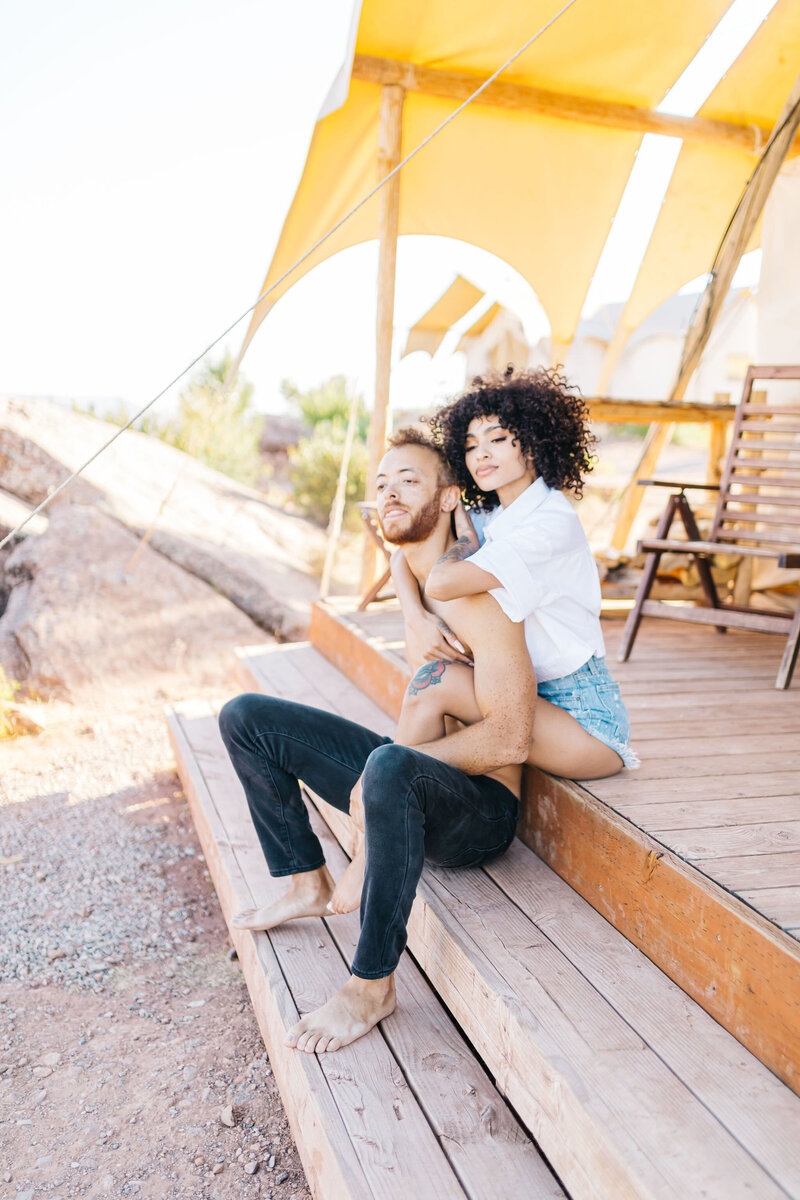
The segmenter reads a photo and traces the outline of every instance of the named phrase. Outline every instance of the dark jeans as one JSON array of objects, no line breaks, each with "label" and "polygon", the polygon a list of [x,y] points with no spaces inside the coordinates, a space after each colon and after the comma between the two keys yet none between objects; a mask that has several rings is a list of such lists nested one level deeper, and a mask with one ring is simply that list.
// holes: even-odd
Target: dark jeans
[{"label": "dark jeans", "polygon": [[469,776],[418,751],[394,743],[350,721],[312,707],[257,694],[243,694],[226,703],[219,716],[221,734],[244,789],[258,836],[273,877],[315,870],[325,864],[321,844],[312,830],[297,779],[335,807],[348,812],[351,789],[362,774],[366,848],[366,873],[361,902],[361,933],[352,967],[353,974],[366,979],[382,978],[394,972],[406,942],[406,926],[425,858],[442,867],[475,866],[505,851],[513,839],[520,803],[510,790],[489,776]]}]

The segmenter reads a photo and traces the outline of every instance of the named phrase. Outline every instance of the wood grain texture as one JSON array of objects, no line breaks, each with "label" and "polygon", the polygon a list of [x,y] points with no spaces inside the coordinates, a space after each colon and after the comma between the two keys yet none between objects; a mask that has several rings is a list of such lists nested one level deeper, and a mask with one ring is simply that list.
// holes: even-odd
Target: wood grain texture
[{"label": "wood grain texture", "polygon": [[[758,908],[757,897],[742,904],[716,877],[713,859],[705,858],[702,872],[685,863],[675,877],[660,873],[658,895],[640,879],[647,854],[664,852],[657,830],[711,827],[715,810],[722,828],[730,828],[741,814],[741,825],[800,819],[797,769],[775,770],[796,745],[798,679],[788,693],[777,693],[771,684],[781,655],[778,645],[753,633],[730,631],[724,638],[703,628],[677,628],[666,623],[648,639],[648,655],[613,668],[631,712],[635,748],[639,748],[638,728],[666,720],[668,731],[640,748],[658,779],[631,772],[578,786],[550,778],[540,806],[522,816],[519,834],[613,923],[629,936],[700,1003],[783,1078],[800,1087],[800,1039],[797,1008],[790,1005],[774,1023],[770,1008],[773,991],[800,990],[797,940],[776,927],[777,942],[769,936],[770,914],[759,924],[751,906]],[[386,606],[339,625],[334,651],[347,670],[348,638],[361,640],[360,652],[373,654],[372,685],[379,689],[382,670],[390,658],[393,672],[400,673],[397,647],[402,644],[402,621],[396,609]],[[685,750],[707,720],[717,720],[721,737],[730,720],[743,722],[741,754],[718,753],[716,767],[705,769],[697,746],[697,779],[684,772],[691,756],[672,774],[671,742],[677,739]],[[748,945],[744,976],[732,971],[726,948],[733,937]],[[603,622],[609,657],[614,653],[623,632],[618,622]],[[773,757],[761,755],[759,773],[745,768],[760,751],[764,737]],[[606,836],[610,837],[613,857],[607,876],[602,856]],[[662,928],[662,903],[668,913],[687,905],[684,918],[672,914]],[[716,652],[719,645],[735,647],[734,662]],[[321,648],[328,652],[327,627],[319,628]],[[642,829],[613,817],[616,808]],[[751,973],[756,979],[755,995],[748,988]],[[596,869],[586,872],[585,863],[594,860]],[[684,954],[684,923],[689,936]],[[583,797],[575,808],[574,793]]]},{"label": "wood grain texture", "polygon": [[800,1088],[800,945],[718,885],[717,861],[708,865],[715,878],[704,876],[680,858],[592,797],[584,788],[529,771],[526,778],[526,802],[518,831],[520,838],[727,1029],[792,1087]]},{"label": "wood grain texture", "polygon": [[688,830],[667,828],[653,831],[653,835],[688,861],[703,860],[708,864],[712,859],[739,856],[759,856],[776,852],[800,850],[800,820],[748,824],[737,826],[708,826]]},{"label": "wood grain texture", "polygon": [[376,652],[360,634],[361,627],[349,616],[340,615],[328,604],[318,601],[311,609],[311,642],[368,697],[381,707],[393,720],[397,720],[410,673],[390,657],[381,655],[380,650]]},{"label": "wood grain texture", "polygon": [[[371,1191],[343,1123],[330,1094],[317,1059],[298,1054],[283,1046],[283,1038],[299,1015],[267,935],[229,928],[254,1004],[254,1008],[309,1184],[315,1195],[326,1197],[370,1197]],[[254,900],[236,859],[224,826],[194,754],[184,726],[182,716],[174,709],[167,711],[168,728],[182,782],[206,860],[227,922],[233,912]]]},{"label": "wood grain texture", "polygon": [[[400,1000],[399,1009],[381,1024],[381,1032],[407,1077],[471,1200],[493,1200],[523,1196],[536,1200],[563,1200],[564,1193],[509,1108],[494,1087],[412,958],[403,955],[396,974]],[[346,959],[353,958],[360,930],[358,912],[332,918],[327,922],[332,936]],[[329,868],[336,879],[348,862],[339,844],[314,807],[310,806],[312,825],[322,843]]]},{"label": "wood grain texture", "polygon": [[[436,1193],[460,1198],[465,1193],[378,1029],[336,1055],[315,1057],[284,1047],[284,1034],[302,1012],[318,1007],[349,977],[348,969],[321,919],[290,922],[267,935],[231,931],[238,950],[241,943],[246,976],[300,1154],[316,1194],[323,1196],[406,1196],[411,1171],[417,1189],[432,1187]],[[214,716],[186,718],[174,713],[170,726],[183,780],[194,797],[192,808],[227,920],[233,907],[248,901],[263,906],[285,890],[285,882],[269,877],[242,792],[221,742]],[[237,877],[238,885],[233,893],[223,876]]]},{"label": "wood grain texture", "polygon": [[727,798],[713,800],[682,800],[660,803],[646,801],[618,803],[615,810],[641,828],[655,831],[661,826],[674,830],[689,830],[707,827],[737,830],[752,824],[792,821],[800,818],[800,796],[748,797],[735,800]]},{"label": "wood grain texture", "polygon": [[[755,155],[769,137],[769,129],[709,118],[677,116],[638,106],[553,91],[500,79],[489,85],[474,103],[478,105],[536,113],[553,118],[643,133],[648,132],[741,149]],[[428,67],[414,63],[361,54],[354,56],[352,78],[376,84],[394,83],[407,91],[437,96],[459,102],[468,99],[484,81],[480,76]]]},{"label": "wood grain texture", "polygon": [[732,890],[738,892],[746,888],[794,886],[800,876],[800,850],[791,850],[780,852],[769,852],[708,859],[704,858],[698,859],[696,864],[699,869],[705,871],[713,869],[715,879]]},{"label": "wood grain texture", "polygon": [[506,854],[484,869],[618,1011],[624,1015],[664,1061],[790,1195],[800,1195],[800,1160],[795,1152],[794,1133],[800,1121],[800,1100],[680,989],[528,849],[517,840]]},{"label": "wood grain texture", "polygon": [[[599,1058],[623,1086],[611,1101],[604,1085],[602,1122],[606,1137],[614,1137],[615,1121],[628,1137],[655,1124],[647,1109],[654,1095],[669,1109],[658,1117],[662,1129],[692,1104],[684,1092],[673,1111],[666,1100],[674,1083],[662,1078],[634,1084],[638,1067],[644,1046],[631,1029],[630,1012],[621,1025],[617,1011],[600,1003],[581,975],[571,976],[548,939],[543,939],[534,924],[526,925],[514,905],[482,883],[476,872],[425,872],[409,930],[411,948],[446,1000],[521,1112],[543,1140],[552,1161],[565,1181],[588,1186],[585,1167],[573,1161],[574,1153],[558,1142],[556,1114],[548,1114],[541,1089],[555,1086],[551,1075],[542,1075],[540,1040],[545,1039],[550,1073],[556,1060],[570,1063],[569,1085],[579,1097],[600,1090],[596,1077],[591,1082],[581,1073],[599,1070]],[[595,1135],[572,1095],[566,1095],[563,1080],[558,1089],[558,1111],[562,1128],[566,1122],[592,1155],[593,1185],[613,1189],[613,1194],[625,1194],[640,1169],[648,1177],[647,1154],[625,1166],[609,1158],[607,1147],[597,1147]],[[322,803],[321,810],[332,817],[347,847],[352,847],[352,833],[347,818]],[[634,1194],[647,1194],[666,1185],[664,1178],[637,1178]],[[535,1038],[524,1017],[528,1008],[536,1013]],[[714,1136],[705,1125],[702,1130],[703,1156]],[[663,1154],[657,1170],[681,1170],[677,1151],[675,1162],[665,1167]],[[547,1038],[567,1039],[555,1051]],[[758,1064],[759,1079],[771,1078]],[[308,657],[304,669],[317,675]],[[510,1014],[498,1009],[498,1004],[510,1007]],[[470,995],[471,1005],[464,1004],[464,992]],[[787,1091],[774,1082],[780,1096]],[[455,943],[462,947],[462,958],[456,952]],[[763,1179],[757,1186],[773,1186]],[[457,986],[465,976],[463,991]],[[538,1082],[531,1092],[531,1078]]]},{"label": "wood grain texture", "polygon": [[[526,1195],[544,1200],[562,1198],[564,1193],[477,1063],[417,969],[406,956],[397,971],[402,1006],[382,1027],[382,1033],[412,1088],[467,1194],[475,1200]],[[291,648],[251,648],[240,653],[240,669],[246,686],[258,685],[269,694],[343,713],[381,732],[391,723],[384,713],[350,684],[310,646],[294,644]],[[256,888],[264,887],[263,857],[246,813],[235,816],[229,805],[227,812],[241,855],[252,862],[253,873],[262,877]],[[358,913],[324,921],[346,962],[351,960],[358,935]],[[355,849],[355,830],[347,816],[318,799],[318,804],[350,853]],[[317,816],[313,827],[321,833],[327,861],[335,877],[345,868],[345,856]],[[304,949],[295,945],[296,929],[307,922],[296,922],[271,934],[274,942],[288,937],[293,959]],[[319,1006],[328,997],[318,992],[301,995],[297,1005],[302,1011]],[[206,768],[219,790],[230,767],[208,764]],[[319,953],[312,947],[305,947],[307,954]]]},{"label": "wood grain texture", "polygon": [[739,893],[740,898],[766,914],[781,927],[792,932],[796,937],[800,931],[800,884],[781,887],[769,887],[756,889],[744,889]]}]

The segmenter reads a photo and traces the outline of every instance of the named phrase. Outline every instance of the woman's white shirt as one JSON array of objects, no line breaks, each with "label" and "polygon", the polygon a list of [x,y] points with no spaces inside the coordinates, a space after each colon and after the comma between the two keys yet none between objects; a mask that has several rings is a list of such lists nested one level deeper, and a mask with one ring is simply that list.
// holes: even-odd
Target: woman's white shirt
[{"label": "woman's white shirt", "polygon": [[508,508],[497,507],[489,516],[482,531],[486,541],[468,560],[496,577],[503,586],[489,591],[513,622],[524,621],[527,647],[539,682],[571,674],[594,656],[604,657],[605,649],[600,623],[601,593],[598,571],[579,518],[568,500],[538,477]]}]

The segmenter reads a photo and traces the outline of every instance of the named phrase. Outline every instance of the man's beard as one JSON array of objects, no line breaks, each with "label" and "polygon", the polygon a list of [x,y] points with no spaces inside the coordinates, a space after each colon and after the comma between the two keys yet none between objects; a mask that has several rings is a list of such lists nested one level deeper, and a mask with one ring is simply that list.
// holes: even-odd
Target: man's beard
[{"label": "man's beard", "polygon": [[441,514],[440,501],[442,489],[437,489],[434,496],[419,512],[412,516],[412,521],[401,529],[390,535],[380,521],[381,529],[385,540],[395,545],[413,544],[425,541],[433,532],[437,525]]}]

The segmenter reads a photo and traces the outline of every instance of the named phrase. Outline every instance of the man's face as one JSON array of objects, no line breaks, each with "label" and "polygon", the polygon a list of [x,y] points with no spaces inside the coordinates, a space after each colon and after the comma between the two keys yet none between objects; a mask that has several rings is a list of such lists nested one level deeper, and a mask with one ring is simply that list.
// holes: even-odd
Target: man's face
[{"label": "man's face", "polygon": [[410,444],[388,450],[380,464],[377,479],[377,514],[384,537],[390,543],[400,545],[425,541],[433,532],[441,519],[446,519],[446,513],[442,506],[442,493],[446,490],[439,482],[439,464],[437,455],[423,446]]}]

